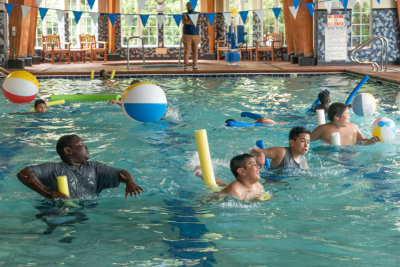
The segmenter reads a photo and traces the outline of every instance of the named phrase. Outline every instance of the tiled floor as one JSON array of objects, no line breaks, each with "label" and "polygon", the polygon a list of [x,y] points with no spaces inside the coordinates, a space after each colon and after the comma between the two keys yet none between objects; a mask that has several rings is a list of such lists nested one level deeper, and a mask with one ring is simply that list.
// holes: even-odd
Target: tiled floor
[{"label": "tiled floor", "polygon": [[254,61],[242,61],[235,65],[230,65],[224,61],[208,60],[199,60],[199,71],[193,71],[191,67],[188,71],[183,71],[182,61],[178,68],[178,60],[164,61],[147,60],[144,67],[142,61],[131,61],[129,70],[128,70],[126,61],[114,61],[90,63],[73,63],[69,64],[65,63],[49,64],[51,63],[30,66],[25,69],[36,75],[55,75],[70,74],[90,75],[91,71],[95,69],[96,75],[102,69],[107,69],[110,73],[113,69],[118,74],[191,74],[200,73],[204,74],[217,73],[290,73],[313,72],[349,72],[363,75],[367,73],[371,77],[400,84],[400,65],[389,65],[387,72],[373,72],[370,65],[322,66],[299,66],[288,62]]}]

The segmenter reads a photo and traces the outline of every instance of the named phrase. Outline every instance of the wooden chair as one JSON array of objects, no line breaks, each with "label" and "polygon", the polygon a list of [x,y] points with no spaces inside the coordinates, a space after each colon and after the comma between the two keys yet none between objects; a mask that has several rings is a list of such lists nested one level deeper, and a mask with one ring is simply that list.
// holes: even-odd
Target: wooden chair
[{"label": "wooden chair", "polygon": [[[43,62],[50,61],[54,64],[55,55],[58,54],[60,63],[64,57],[69,64],[70,62],[70,43],[62,42],[60,42],[60,36],[58,35],[42,35],[42,45],[43,49],[42,52],[42,56]],[[60,45],[64,44],[66,48],[64,50]],[[51,55],[50,59],[49,59],[45,56],[49,54]]]},{"label": "wooden chair", "polygon": [[229,49],[229,45],[227,41],[228,40],[220,40],[216,41],[217,43],[217,59],[219,62],[220,58],[220,52],[224,53],[228,51]]},{"label": "wooden chair", "polygon": [[271,34],[266,34],[266,35],[265,39],[260,41],[256,41],[256,61],[258,61],[261,53],[266,52],[266,58],[268,53],[270,50],[271,52],[272,61],[275,61],[275,52],[279,52],[280,53],[278,57],[280,57],[282,62],[283,60],[283,34],[281,33],[269,33]]},{"label": "wooden chair", "polygon": [[[90,60],[92,63],[93,59],[95,62],[97,58],[104,59],[104,62],[107,62],[107,42],[97,41],[96,42],[95,35],[87,34],[81,34],[80,36],[79,34],[80,45],[81,49],[88,49],[88,50],[90,54]],[[99,53],[103,53],[103,56],[98,56],[97,54]]]}]

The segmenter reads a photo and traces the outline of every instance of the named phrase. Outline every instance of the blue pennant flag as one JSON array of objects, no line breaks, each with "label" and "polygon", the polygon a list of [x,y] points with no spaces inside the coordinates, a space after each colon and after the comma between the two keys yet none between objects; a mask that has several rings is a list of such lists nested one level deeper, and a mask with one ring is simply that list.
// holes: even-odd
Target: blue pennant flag
[{"label": "blue pennant flag", "polygon": [[300,0],[293,0],[293,4],[295,7],[295,9],[297,9],[300,3]]},{"label": "blue pennant flag", "polygon": [[182,14],[173,14],[173,17],[175,21],[179,28],[181,20],[183,16]]},{"label": "blue pennant flag", "polygon": [[193,10],[195,10],[195,8],[197,4],[198,0],[190,0],[190,4],[191,4]]},{"label": "blue pennant flag", "polygon": [[273,8],[273,10],[276,20],[278,20],[279,14],[280,16],[281,8]]},{"label": "blue pennant flag", "polygon": [[74,16],[75,18],[76,24],[78,24],[81,17],[82,13],[81,11],[73,11]]},{"label": "blue pennant flag", "polygon": [[343,6],[345,11],[347,11],[348,0],[340,0],[340,2],[341,2]]},{"label": "blue pennant flag", "polygon": [[150,15],[144,15],[140,14],[140,17],[144,28],[146,26],[149,16]]},{"label": "blue pennant flag", "polygon": [[239,13],[241,18],[242,18],[243,23],[245,24],[247,19],[248,13],[250,11],[240,11]]},{"label": "blue pennant flag", "polygon": [[108,16],[112,26],[114,26],[115,21],[118,15],[117,13],[107,13]]},{"label": "blue pennant flag", "polygon": [[380,4],[380,0],[377,0],[378,4]]},{"label": "blue pennant flag", "polygon": [[215,20],[216,13],[207,13],[205,14],[208,21],[209,21],[209,25],[212,26],[213,24],[214,18]]},{"label": "blue pennant flag", "polygon": [[315,7],[315,3],[307,3],[306,6],[311,15],[312,17],[314,12]]},{"label": "blue pennant flag", "polygon": [[5,7],[7,11],[8,16],[10,16],[11,13],[14,6],[14,4],[12,4],[4,3]]},{"label": "blue pennant flag", "polygon": [[90,7],[90,9],[92,9],[95,2],[95,0],[87,0],[88,3]]},{"label": "blue pennant flag", "polygon": [[39,8],[39,12],[42,20],[44,20],[45,17],[48,10],[48,8]]}]

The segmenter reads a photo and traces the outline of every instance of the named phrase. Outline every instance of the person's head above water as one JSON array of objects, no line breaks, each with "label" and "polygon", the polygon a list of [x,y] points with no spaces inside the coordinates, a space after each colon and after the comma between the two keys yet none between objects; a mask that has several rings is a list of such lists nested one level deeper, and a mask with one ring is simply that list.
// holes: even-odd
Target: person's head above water
[{"label": "person's head above water", "polygon": [[329,106],[328,113],[328,119],[333,122],[335,119],[335,117],[339,120],[345,112],[347,116],[348,111],[348,107],[344,104],[343,103],[335,102]]},{"label": "person's head above water", "polygon": [[331,101],[330,94],[331,93],[325,90],[323,91],[322,91],[318,94],[318,98],[320,101],[322,105],[329,105]]},{"label": "person's head above water", "polygon": [[[248,176],[252,178],[256,181],[258,181],[260,177],[259,174],[259,168],[254,158],[251,154],[243,153],[245,154],[238,155],[232,158],[230,162],[230,168],[233,175],[237,178],[240,176]],[[253,173],[251,167],[255,166],[254,172]],[[244,172],[240,170],[241,169],[245,170],[244,171]]]},{"label": "person's head above water", "polygon": [[226,124],[231,121],[233,122],[237,122],[236,121],[235,119],[228,119],[225,121],[225,125]]},{"label": "person's head above water", "polygon": [[100,70],[99,74],[101,78],[106,78],[104,79],[108,78],[108,74],[106,70],[105,69],[101,69],[103,70]]},{"label": "person's head above water", "polygon": [[46,100],[41,99],[37,99],[34,103],[34,110],[37,112],[47,112],[47,105],[45,101]]},{"label": "person's head above water", "polygon": [[308,152],[309,148],[310,138],[310,131],[303,127],[299,126],[300,127],[293,127],[289,133],[289,146],[293,152],[297,154],[304,155]]},{"label": "person's head above water", "polygon": [[131,85],[133,85],[137,83],[140,83],[140,80],[132,80],[130,84]]},{"label": "person's head above water", "polygon": [[83,164],[89,160],[89,154],[87,146],[85,145],[83,141],[78,135],[73,134],[71,135],[65,135],[59,138],[56,146],[56,150],[60,157],[62,161],[70,165]]}]

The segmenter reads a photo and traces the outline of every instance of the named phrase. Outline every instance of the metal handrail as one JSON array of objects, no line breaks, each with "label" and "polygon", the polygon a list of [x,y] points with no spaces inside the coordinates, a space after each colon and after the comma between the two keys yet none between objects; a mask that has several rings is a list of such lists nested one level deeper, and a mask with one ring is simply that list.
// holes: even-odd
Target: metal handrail
[{"label": "metal handrail", "polygon": [[130,63],[129,65],[130,57],[130,49],[129,44],[130,40],[134,39],[136,38],[141,40],[142,48],[142,54],[143,62],[143,66],[145,66],[145,62],[144,47],[143,41],[142,37],[138,36],[132,36],[128,38],[127,45],[127,50],[128,48],[127,55],[127,69],[130,70]]},{"label": "metal handrail", "polygon": [[[388,42],[387,38],[380,36],[373,36],[371,38],[350,51],[350,57],[353,62],[356,62],[362,64],[372,64],[373,71],[377,70],[378,71],[387,71],[388,57]],[[355,55],[359,50],[375,41],[376,40],[380,40],[381,42],[381,66],[379,70],[379,66],[376,62],[370,61],[359,61],[356,57]],[[385,59],[384,61],[384,57],[385,55]],[[385,67],[384,69],[384,65],[385,63]]]},{"label": "metal handrail", "polygon": [[184,38],[180,38],[179,54],[178,61],[178,67],[180,67],[181,56],[182,44],[182,39]]}]

